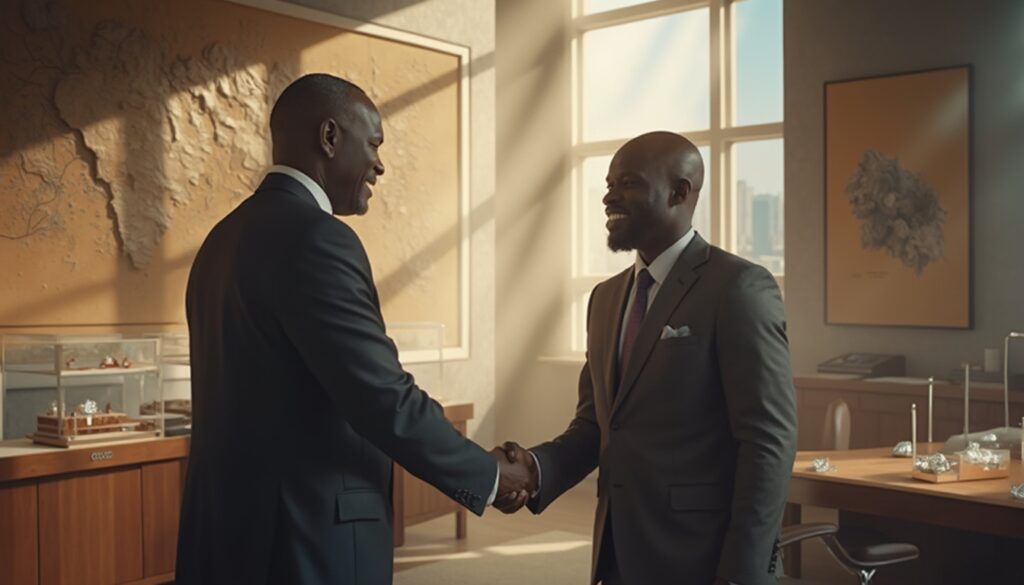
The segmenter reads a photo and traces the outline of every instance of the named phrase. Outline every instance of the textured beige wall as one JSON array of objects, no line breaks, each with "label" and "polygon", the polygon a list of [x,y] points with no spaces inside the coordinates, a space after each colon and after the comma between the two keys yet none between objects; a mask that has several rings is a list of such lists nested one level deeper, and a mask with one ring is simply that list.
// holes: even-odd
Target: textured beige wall
[{"label": "textured beige wall", "polygon": [[[211,226],[252,192],[270,161],[267,119],[274,98],[291,79],[307,71],[329,71],[354,80],[388,111],[382,157],[403,158],[377,186],[371,216],[352,219],[375,262],[385,317],[393,321],[436,320],[446,324],[450,345],[459,343],[459,132],[458,57],[431,50],[215,0],[139,2],[107,0],[86,4],[69,2],[4,4],[4,19],[16,32],[3,38],[1,76],[11,84],[0,109],[0,126],[5,127],[0,161],[0,252],[6,275],[0,283],[0,325],[63,325],[183,323],[183,293],[191,259]],[[452,82],[412,101],[405,98],[438,78]],[[431,245],[440,251],[429,258],[420,253]]]},{"label": "textured beige wall", "polygon": [[[495,435],[495,314],[504,308],[495,305],[495,2],[491,0],[289,0],[293,3],[360,20],[435,38],[468,47],[471,59],[470,128],[470,201],[472,213],[470,221],[471,247],[470,270],[470,355],[468,359],[447,362],[444,367],[445,387],[438,393],[449,399],[473,401],[476,408],[475,418],[469,425],[470,436],[487,447],[502,438]],[[385,163],[394,167],[408,162],[397,158]]]},{"label": "textured beige wall", "polygon": [[568,309],[570,301],[566,285],[571,274],[571,216],[568,156],[570,147],[571,128],[569,44],[565,35],[570,3],[545,0],[501,0],[497,3],[498,109],[498,328],[497,351],[499,435],[529,444],[548,439],[565,428],[575,409],[580,362],[573,360],[549,360],[540,358],[564,353],[569,347]]},{"label": "textured beige wall", "polygon": [[[984,348],[1000,348],[1008,329],[1024,329],[1024,243],[1019,232],[1024,220],[1024,148],[1019,129],[1024,127],[1024,72],[1019,61],[1024,49],[1024,3],[1008,0],[973,3],[937,3],[921,0],[847,2],[843,0],[786,0],[784,9],[785,63],[786,303],[795,373],[813,372],[817,363],[842,352],[869,351],[906,354],[909,375],[944,375],[963,360],[982,361]],[[824,325],[824,219],[823,84],[827,81],[958,65],[973,65],[972,110],[972,209],[974,329],[961,331],[889,327],[831,326]],[[1024,372],[1024,351],[1021,347],[1010,361]]]}]

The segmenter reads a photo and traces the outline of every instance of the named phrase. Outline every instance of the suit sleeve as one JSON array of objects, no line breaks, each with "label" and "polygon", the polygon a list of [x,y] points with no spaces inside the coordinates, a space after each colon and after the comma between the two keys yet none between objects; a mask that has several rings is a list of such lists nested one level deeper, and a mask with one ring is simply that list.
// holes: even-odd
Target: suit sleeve
[{"label": "suit sleeve", "polygon": [[284,331],[341,416],[359,433],[409,471],[477,514],[482,514],[495,482],[497,463],[485,450],[463,436],[445,419],[442,407],[414,384],[413,378],[400,366],[396,347],[386,335],[366,254],[356,234],[342,222],[326,219],[315,224],[293,255],[295,260],[283,288],[279,316]]},{"label": "suit sleeve", "polygon": [[[565,431],[553,440],[534,447],[531,451],[536,458],[543,477],[538,494],[527,503],[529,509],[536,514],[540,513],[563,493],[577,484],[596,468],[599,462],[600,444],[600,430],[596,418],[593,387],[588,357],[581,371],[578,388],[578,403],[574,417]],[[588,332],[591,306],[588,305]]]},{"label": "suit sleeve", "polygon": [[742,272],[719,306],[717,314],[717,347],[722,381],[732,434],[738,448],[737,465],[731,519],[721,554],[717,575],[728,581],[745,585],[774,582],[768,570],[774,561],[776,539],[779,531],[796,449],[797,427],[796,408],[781,295],[774,278],[761,266],[751,266]]}]

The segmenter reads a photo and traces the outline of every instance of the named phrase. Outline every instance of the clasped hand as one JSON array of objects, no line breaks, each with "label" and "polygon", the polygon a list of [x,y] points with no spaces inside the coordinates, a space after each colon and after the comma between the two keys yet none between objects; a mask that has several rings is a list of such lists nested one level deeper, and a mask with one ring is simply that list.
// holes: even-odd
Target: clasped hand
[{"label": "clasped hand", "polygon": [[529,498],[539,488],[539,478],[534,459],[531,454],[515,442],[506,442],[503,446],[493,448],[490,453],[497,461],[499,468],[499,484],[494,506],[506,514],[515,512],[524,506]]}]

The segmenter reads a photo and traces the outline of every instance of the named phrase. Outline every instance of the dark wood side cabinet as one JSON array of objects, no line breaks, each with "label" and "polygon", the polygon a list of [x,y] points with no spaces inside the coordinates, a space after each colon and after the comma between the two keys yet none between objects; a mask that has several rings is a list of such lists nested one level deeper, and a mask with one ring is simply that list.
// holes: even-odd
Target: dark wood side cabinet
[{"label": "dark wood side cabinet", "polygon": [[[832,400],[841,399],[847,402],[851,413],[850,449],[893,447],[898,441],[910,439],[911,404],[916,403],[918,411],[918,441],[927,440],[927,384],[909,384],[893,382],[876,382],[861,380],[841,380],[815,376],[799,376],[794,379],[798,402],[799,432],[798,449],[803,450],[822,449],[821,441],[827,407]],[[934,388],[933,439],[938,442],[944,441],[951,435],[963,432],[963,386],[937,381]],[[1004,394],[1001,386],[977,383],[971,385],[970,426],[971,432],[1002,426],[1004,422]],[[1011,391],[1009,397],[1011,427],[1019,425],[1024,414],[1024,392]]]}]

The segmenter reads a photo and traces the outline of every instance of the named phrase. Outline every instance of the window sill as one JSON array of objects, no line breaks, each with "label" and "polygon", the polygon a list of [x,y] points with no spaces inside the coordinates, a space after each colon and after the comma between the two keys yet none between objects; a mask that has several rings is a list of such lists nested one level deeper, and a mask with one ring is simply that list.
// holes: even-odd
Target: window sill
[{"label": "window sill", "polygon": [[586,362],[584,354],[566,353],[567,354],[562,354],[543,356],[538,356],[538,362],[545,364],[558,365],[568,365],[580,367]]}]

